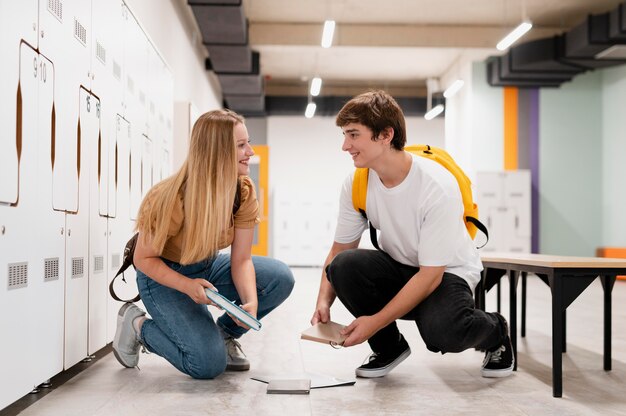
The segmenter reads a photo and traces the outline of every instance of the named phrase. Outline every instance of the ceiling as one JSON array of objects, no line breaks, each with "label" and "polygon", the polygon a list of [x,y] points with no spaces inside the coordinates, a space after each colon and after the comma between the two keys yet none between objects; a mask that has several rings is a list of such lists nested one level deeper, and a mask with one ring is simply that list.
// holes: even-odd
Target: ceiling
[{"label": "ceiling", "polygon": [[[490,55],[499,54],[494,45],[523,19],[524,13],[533,23],[535,27],[522,39],[529,40],[561,33],[582,22],[588,14],[610,11],[620,4],[619,0],[332,0],[243,0],[244,13],[249,23],[249,43],[252,49],[260,52],[260,67],[265,79],[265,95],[306,95],[310,78],[316,76],[323,78],[322,95],[352,95],[370,87],[380,87],[396,90],[396,94],[414,95],[424,88],[426,78],[439,78],[459,60],[481,60]],[[327,49],[320,46],[323,23],[327,19],[336,20],[336,27],[333,46]]]},{"label": "ceiling", "polygon": [[[226,102],[241,101],[251,97],[255,100],[251,108],[263,108],[264,97],[300,97],[305,100],[300,105],[306,105],[310,79],[316,76],[323,78],[321,97],[349,97],[372,88],[384,88],[397,97],[426,97],[426,79],[431,78],[442,81],[447,73],[462,64],[502,54],[495,49],[496,43],[526,18],[533,22],[533,29],[523,37],[523,41],[546,38],[561,34],[584,22],[588,15],[606,12],[618,7],[623,0],[315,0],[179,0],[189,4],[194,14],[201,36],[214,63],[213,67],[220,80]],[[328,19],[337,21],[332,47],[323,49],[320,45],[323,23]],[[235,67],[242,63],[240,56],[245,58],[245,71],[235,74],[227,74],[214,65],[223,59]],[[220,16],[225,12],[230,14],[228,22]],[[238,70],[224,67],[225,72]],[[441,81],[438,90],[446,88]],[[231,15],[233,10],[238,10],[238,15]]]}]

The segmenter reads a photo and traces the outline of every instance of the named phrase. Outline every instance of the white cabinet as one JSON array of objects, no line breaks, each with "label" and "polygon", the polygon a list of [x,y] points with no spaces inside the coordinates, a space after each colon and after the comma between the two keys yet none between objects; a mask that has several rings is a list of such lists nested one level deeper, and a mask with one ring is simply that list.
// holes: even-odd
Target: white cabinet
[{"label": "white cabinet", "polygon": [[529,170],[517,170],[519,171],[496,172],[478,172],[476,176],[474,198],[479,208],[479,218],[487,226],[489,233],[489,242],[482,248],[482,252],[522,252],[529,253],[531,249],[531,179]]}]

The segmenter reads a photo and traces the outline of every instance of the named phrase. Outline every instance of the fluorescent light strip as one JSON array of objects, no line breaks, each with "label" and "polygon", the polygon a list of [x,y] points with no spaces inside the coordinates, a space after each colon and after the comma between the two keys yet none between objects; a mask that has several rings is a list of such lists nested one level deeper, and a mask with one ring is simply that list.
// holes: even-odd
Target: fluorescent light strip
[{"label": "fluorescent light strip", "polygon": [[305,117],[307,118],[311,118],[314,116],[316,109],[316,105],[314,102],[310,102],[307,106],[305,112]]},{"label": "fluorescent light strip", "polygon": [[322,79],[318,77],[316,77],[312,79],[310,88],[310,92],[311,96],[318,96],[321,90],[322,83]]},{"label": "fluorescent light strip", "polygon": [[324,24],[321,46],[325,48],[329,48],[332,44],[335,26],[335,21],[333,20],[327,20]]},{"label": "fluorescent light strip", "polygon": [[532,28],[532,22],[524,21],[498,43],[496,47],[498,50],[503,51],[510,47],[514,43]]},{"label": "fluorescent light strip", "polygon": [[444,92],[443,95],[445,98],[449,98],[453,96],[463,87],[464,83],[464,81],[460,79],[456,79]]},{"label": "fluorescent light strip", "polygon": [[436,117],[443,112],[444,108],[445,107],[441,104],[438,105],[434,107],[423,116],[427,120],[431,120]]}]

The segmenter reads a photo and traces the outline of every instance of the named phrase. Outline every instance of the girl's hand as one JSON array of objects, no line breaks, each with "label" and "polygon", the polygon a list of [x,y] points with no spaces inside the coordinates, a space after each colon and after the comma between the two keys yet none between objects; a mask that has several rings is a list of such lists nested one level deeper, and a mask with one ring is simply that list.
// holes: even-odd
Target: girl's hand
[{"label": "girl's hand", "polygon": [[[256,318],[257,314],[258,304],[256,303],[250,302],[239,306],[243,309],[255,318]],[[238,326],[243,327],[241,328],[249,329],[250,327],[237,319],[232,315],[228,314]]]},{"label": "girl's hand", "polygon": [[197,278],[195,279],[189,279],[186,283],[184,293],[188,295],[195,303],[200,304],[204,304],[216,306],[206,295],[205,288],[208,288],[217,291],[217,290],[211,283],[204,279]]}]

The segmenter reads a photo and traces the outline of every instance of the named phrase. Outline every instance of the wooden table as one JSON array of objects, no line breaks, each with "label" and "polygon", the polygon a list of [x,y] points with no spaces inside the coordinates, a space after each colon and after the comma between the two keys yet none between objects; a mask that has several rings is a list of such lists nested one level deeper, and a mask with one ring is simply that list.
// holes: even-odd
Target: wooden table
[{"label": "wooden table", "polygon": [[562,354],[565,350],[565,330],[566,308],[599,276],[604,292],[604,370],[611,371],[611,294],[617,275],[626,275],[626,259],[543,255],[539,254],[505,253],[485,253],[481,258],[485,269],[482,275],[482,280],[477,289],[478,306],[484,308],[484,293],[506,273],[510,282],[510,307],[509,324],[515,359],[515,370],[517,366],[517,303],[516,288],[520,273],[534,273],[550,286],[552,294],[552,353],[553,397],[562,397]]}]

